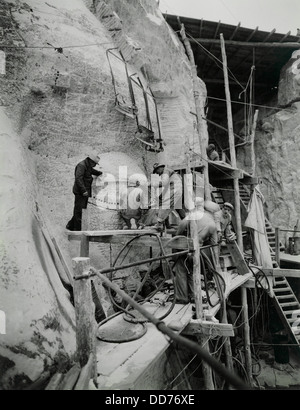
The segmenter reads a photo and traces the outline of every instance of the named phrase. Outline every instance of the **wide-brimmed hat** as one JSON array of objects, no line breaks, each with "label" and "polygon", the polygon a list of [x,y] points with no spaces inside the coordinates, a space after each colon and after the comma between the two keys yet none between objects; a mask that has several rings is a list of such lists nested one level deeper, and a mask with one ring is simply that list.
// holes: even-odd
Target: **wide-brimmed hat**
[{"label": "wide-brimmed hat", "polygon": [[230,203],[229,202],[225,202],[223,206],[223,207],[227,207],[231,209],[232,210],[234,210],[234,206]]},{"label": "wide-brimmed hat", "polygon": [[153,172],[154,172],[160,167],[165,167],[165,164],[155,163],[153,166]]},{"label": "wide-brimmed hat", "polygon": [[97,164],[98,164],[100,160],[100,156],[96,153],[92,153],[88,155],[88,159],[89,158]]}]

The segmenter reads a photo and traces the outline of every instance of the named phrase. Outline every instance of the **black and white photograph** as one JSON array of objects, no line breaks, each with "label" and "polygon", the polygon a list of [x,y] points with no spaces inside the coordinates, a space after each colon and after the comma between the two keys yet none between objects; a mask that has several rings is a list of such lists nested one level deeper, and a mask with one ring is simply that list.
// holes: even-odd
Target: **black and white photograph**
[{"label": "black and white photograph", "polygon": [[97,404],[137,407],[203,405],[204,391],[300,391],[300,0],[0,0],[0,391],[42,390],[89,390],[101,392]]}]

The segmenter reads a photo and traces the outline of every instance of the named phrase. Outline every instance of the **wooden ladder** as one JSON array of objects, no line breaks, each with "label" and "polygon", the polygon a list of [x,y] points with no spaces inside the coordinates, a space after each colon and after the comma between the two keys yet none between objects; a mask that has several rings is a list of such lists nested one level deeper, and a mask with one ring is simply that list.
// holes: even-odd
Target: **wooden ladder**
[{"label": "wooden ladder", "polygon": [[286,329],[291,337],[292,341],[300,346],[300,304],[288,282],[285,277],[274,277],[274,287],[273,285],[275,307]]}]

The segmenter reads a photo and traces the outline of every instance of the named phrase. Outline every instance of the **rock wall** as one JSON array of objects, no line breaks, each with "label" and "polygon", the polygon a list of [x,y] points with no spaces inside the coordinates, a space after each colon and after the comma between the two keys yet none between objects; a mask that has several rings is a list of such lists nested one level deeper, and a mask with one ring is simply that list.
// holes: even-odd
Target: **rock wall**
[{"label": "rock wall", "polygon": [[[170,165],[181,164],[184,160],[186,141],[198,153],[199,149],[194,127],[194,107],[191,72],[182,45],[166,24],[154,0],[109,1],[51,0],[44,2],[29,0],[25,2],[2,1],[0,5],[0,49],[5,52],[5,71],[0,73],[1,130],[1,194],[0,311],[5,313],[6,335],[1,322],[0,333],[0,389],[20,389],[31,383],[52,366],[67,366],[75,357],[74,311],[69,294],[62,284],[45,230],[57,241],[71,271],[71,258],[79,254],[78,243],[69,242],[65,235],[65,226],[72,213],[74,200],[72,192],[74,166],[94,149],[100,153],[102,171],[118,176],[119,165],[128,167],[128,174],[139,172],[150,175],[153,162],[164,161]],[[115,97],[110,68],[106,53],[108,48],[117,48],[122,52],[128,66],[129,74],[138,76],[144,84],[149,84],[157,100],[163,138],[165,142],[164,152],[158,154],[147,151],[135,137],[137,122],[115,109]],[[112,210],[101,210],[89,205],[89,229],[119,228],[120,222],[117,213]],[[109,245],[95,245],[91,250],[91,262],[96,268],[109,265],[110,255]],[[123,62],[114,60],[113,68],[116,83],[121,93],[128,91]],[[138,95],[135,102],[140,109],[140,120],[145,122],[143,95]],[[106,10],[115,18],[107,21]]]},{"label": "rock wall", "polygon": [[[299,179],[300,175],[299,162],[300,122],[300,75],[299,66],[300,50],[293,52],[290,60],[282,69],[279,84],[277,100],[269,101],[264,104],[271,108],[262,108],[258,107],[259,111],[258,121],[255,136],[255,147],[256,165],[255,174],[261,178],[262,182],[260,187],[267,203],[268,216],[273,226],[285,229],[293,229],[300,217],[300,198]],[[251,169],[249,145],[238,149],[239,166],[247,170]],[[281,239],[284,245],[288,237],[292,236],[292,232],[281,234]]]}]

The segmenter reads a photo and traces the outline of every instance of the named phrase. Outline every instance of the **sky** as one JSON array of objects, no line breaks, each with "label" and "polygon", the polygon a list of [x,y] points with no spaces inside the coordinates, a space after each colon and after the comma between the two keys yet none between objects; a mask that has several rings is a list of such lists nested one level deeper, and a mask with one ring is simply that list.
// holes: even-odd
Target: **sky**
[{"label": "sky", "polygon": [[276,33],[285,34],[291,31],[291,35],[297,35],[297,28],[300,28],[300,0],[158,0],[160,10],[164,13],[207,20],[217,22],[221,20],[222,23],[236,25],[240,22],[242,27],[254,29],[258,26],[260,31],[272,31],[275,27]]}]

